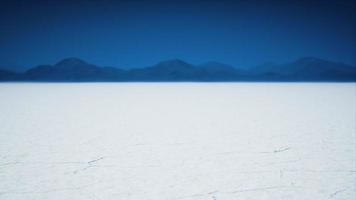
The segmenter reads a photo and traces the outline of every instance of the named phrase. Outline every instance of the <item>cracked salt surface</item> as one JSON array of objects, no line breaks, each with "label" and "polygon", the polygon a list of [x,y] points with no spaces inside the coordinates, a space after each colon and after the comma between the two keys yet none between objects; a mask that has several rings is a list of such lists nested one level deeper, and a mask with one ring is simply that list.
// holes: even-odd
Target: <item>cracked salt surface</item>
[{"label": "cracked salt surface", "polygon": [[355,181],[356,87],[354,83],[337,84],[331,83],[111,83],[63,84],[1,83],[0,91],[0,200],[41,199],[56,200],[69,199],[82,200],[87,199],[100,200],[104,199],[147,200],[168,199],[201,200],[262,199],[266,200],[285,199],[297,200],[334,199],[355,199]]}]

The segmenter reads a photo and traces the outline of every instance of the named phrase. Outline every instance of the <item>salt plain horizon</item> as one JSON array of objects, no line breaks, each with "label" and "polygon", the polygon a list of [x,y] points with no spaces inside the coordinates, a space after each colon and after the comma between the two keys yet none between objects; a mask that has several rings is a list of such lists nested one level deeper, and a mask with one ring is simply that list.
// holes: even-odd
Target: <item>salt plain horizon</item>
[{"label": "salt plain horizon", "polygon": [[187,200],[276,199],[355,199],[356,146],[356,83],[350,83],[1,83],[0,91],[0,199],[47,199],[51,200],[68,199],[183,199]]}]

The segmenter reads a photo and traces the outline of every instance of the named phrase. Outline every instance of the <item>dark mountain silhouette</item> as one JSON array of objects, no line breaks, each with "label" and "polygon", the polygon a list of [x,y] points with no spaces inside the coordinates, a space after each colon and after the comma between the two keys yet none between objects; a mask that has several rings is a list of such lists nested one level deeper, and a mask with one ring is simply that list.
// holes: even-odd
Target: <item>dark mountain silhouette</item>
[{"label": "dark mountain silhouette", "polygon": [[215,73],[222,72],[232,72],[236,70],[236,68],[230,65],[213,61],[209,61],[211,62],[204,63],[197,66],[203,69],[207,70],[211,72],[217,72]]},{"label": "dark mountain silhouette", "polygon": [[328,81],[326,80],[335,81],[349,81],[356,80],[356,68],[342,63],[338,63],[317,58],[311,57],[305,57],[290,63],[282,64],[267,63],[256,67],[249,71],[257,77],[263,78],[287,80],[295,81],[302,80],[309,81],[307,80],[316,81]]},{"label": "dark mountain silhouette", "polygon": [[68,58],[63,60],[52,66],[50,65],[41,65],[30,69],[26,71],[23,77],[24,80],[39,81],[112,81],[119,80],[125,72],[121,69],[108,67],[99,67],[88,63],[80,59],[74,58]]},{"label": "dark mountain silhouette", "polygon": [[9,70],[4,69],[0,69],[0,81],[7,81],[18,80],[19,78],[19,74],[15,72],[13,72]]},{"label": "dark mountain silhouette", "polygon": [[53,65],[41,65],[30,69],[23,73],[17,73],[6,70],[0,70],[0,81],[47,81],[80,82],[103,81],[356,81],[356,68],[348,65],[311,57],[302,58],[290,63],[282,64],[267,63],[247,70],[238,69],[232,66],[216,62],[210,62],[199,65],[194,65],[178,59],[163,61],[149,67],[126,70],[113,67],[100,67],[86,62],[77,58],[67,58]]},{"label": "dark mountain silhouette", "polygon": [[213,61],[198,65],[199,70],[200,68],[201,73],[205,74],[206,80],[213,80],[211,81],[218,80],[216,81],[221,80],[231,81],[238,80],[242,80],[246,78],[248,72],[244,70],[236,68],[230,65],[225,64]]},{"label": "dark mountain silhouette", "polygon": [[130,78],[134,80],[151,81],[227,81],[238,80],[243,76],[242,70],[237,69],[232,66],[216,62],[211,62],[200,65],[193,65],[178,59],[169,60],[160,62],[155,65],[149,67],[129,70],[129,74]]},{"label": "dark mountain silhouette", "polygon": [[144,80],[159,81],[173,81],[192,80],[195,76],[196,67],[181,60],[177,59],[175,59],[171,60],[163,61],[155,65],[144,68],[136,69],[129,70],[129,75],[135,80],[141,80],[146,81]]},{"label": "dark mountain silhouette", "polygon": [[27,70],[27,68],[23,66],[17,65],[2,65],[1,64],[0,69],[3,70],[9,71],[17,73],[22,73]]}]

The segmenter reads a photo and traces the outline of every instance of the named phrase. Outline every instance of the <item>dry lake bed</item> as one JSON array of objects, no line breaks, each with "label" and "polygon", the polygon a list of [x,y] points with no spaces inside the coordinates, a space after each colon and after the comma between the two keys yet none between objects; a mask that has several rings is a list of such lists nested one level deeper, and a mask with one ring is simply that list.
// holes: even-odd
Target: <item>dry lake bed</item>
[{"label": "dry lake bed", "polygon": [[113,200],[247,200],[348,200],[355,199],[356,169],[355,157],[356,153],[356,83],[351,83],[1,83],[0,88],[0,200]]}]

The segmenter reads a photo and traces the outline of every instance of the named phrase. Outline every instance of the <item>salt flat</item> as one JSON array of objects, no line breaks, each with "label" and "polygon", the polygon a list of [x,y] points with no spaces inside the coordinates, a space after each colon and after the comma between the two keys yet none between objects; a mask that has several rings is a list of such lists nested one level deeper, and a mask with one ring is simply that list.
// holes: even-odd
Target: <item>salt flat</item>
[{"label": "salt flat", "polygon": [[0,200],[82,200],[86,199],[103,200],[115,199],[132,200],[231,200],[238,199],[287,200],[355,199],[356,161],[356,136],[356,83],[76,83],[37,83],[1,83],[0,88]]}]

